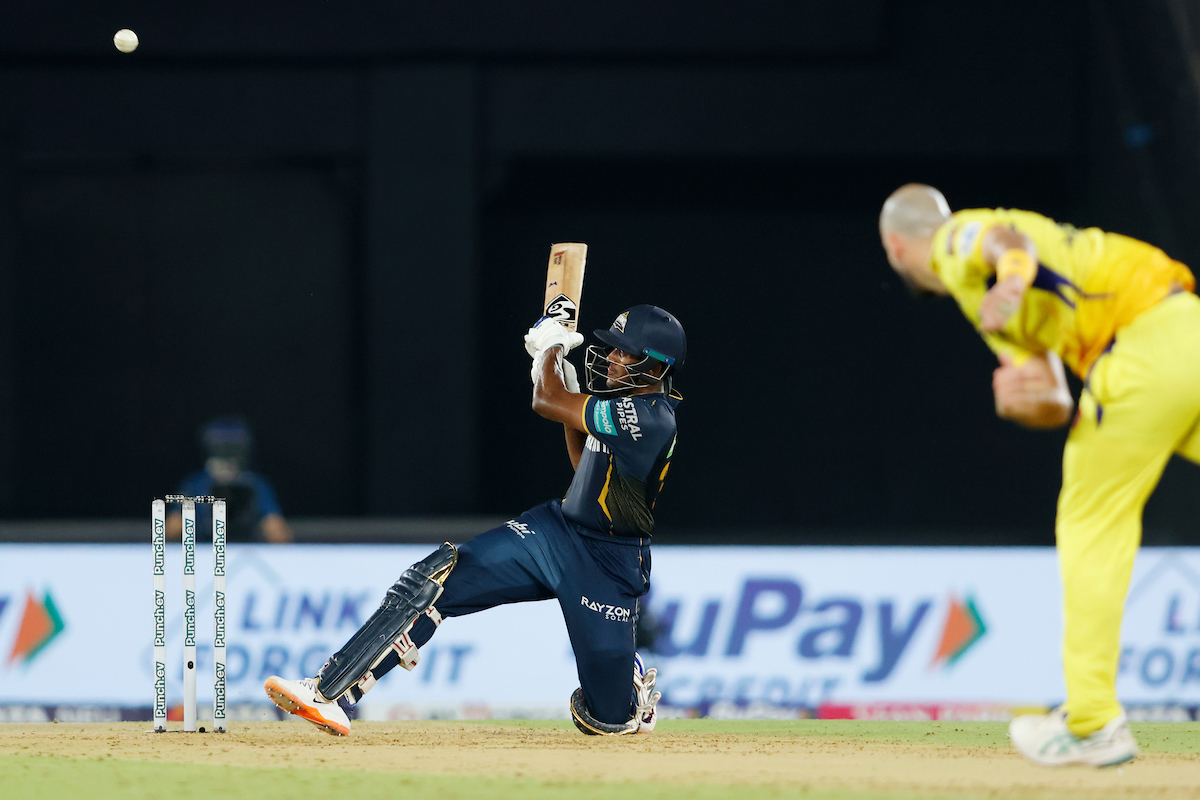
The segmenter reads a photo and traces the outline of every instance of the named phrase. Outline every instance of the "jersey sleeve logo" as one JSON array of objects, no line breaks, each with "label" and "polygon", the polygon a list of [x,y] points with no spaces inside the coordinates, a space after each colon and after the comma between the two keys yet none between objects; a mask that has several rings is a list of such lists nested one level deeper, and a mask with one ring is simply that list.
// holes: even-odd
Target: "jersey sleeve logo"
[{"label": "jersey sleeve logo", "polygon": [[594,427],[598,433],[608,435],[615,435],[617,432],[612,415],[611,400],[597,401],[594,406],[593,417]]},{"label": "jersey sleeve logo", "polygon": [[637,405],[631,397],[624,397],[617,400],[617,420],[622,430],[628,431],[635,442],[642,437],[637,410]]},{"label": "jersey sleeve logo", "polygon": [[957,256],[964,258],[969,257],[973,251],[976,243],[982,231],[982,223],[976,221],[972,221],[963,226],[961,230],[957,234],[954,246],[954,251]]}]

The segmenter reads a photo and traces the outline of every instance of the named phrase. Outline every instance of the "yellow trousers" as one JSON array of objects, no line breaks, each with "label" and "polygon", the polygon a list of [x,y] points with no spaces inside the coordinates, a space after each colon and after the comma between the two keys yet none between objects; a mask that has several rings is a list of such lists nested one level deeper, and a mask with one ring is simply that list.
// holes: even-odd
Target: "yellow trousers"
[{"label": "yellow trousers", "polygon": [[1114,346],[1092,368],[1064,454],[1063,483],[1058,505],[1056,539],[1064,597],[1064,631],[1063,658],[1067,690],[1068,727],[1076,736],[1085,736],[1099,729],[1122,711],[1115,692],[1123,606],[1142,529],[1142,511],[1172,452],[1200,462],[1200,297],[1181,292],[1164,299],[1117,332]]}]

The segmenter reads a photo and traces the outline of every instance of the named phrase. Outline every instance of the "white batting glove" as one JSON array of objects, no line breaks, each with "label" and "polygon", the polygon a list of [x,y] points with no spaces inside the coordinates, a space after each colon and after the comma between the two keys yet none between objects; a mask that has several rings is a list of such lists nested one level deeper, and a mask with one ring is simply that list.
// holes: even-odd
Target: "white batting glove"
[{"label": "white batting glove", "polygon": [[538,351],[543,351],[555,346],[562,347],[564,354],[583,343],[585,337],[577,332],[570,332],[558,322],[548,317],[542,317],[527,333],[524,340],[526,349],[532,358]]},{"label": "white batting glove", "polygon": [[565,386],[569,392],[576,394],[581,394],[580,384],[578,380],[576,368],[569,360],[562,358],[561,364]]},{"label": "white batting glove", "polygon": [[544,351],[534,357],[530,373],[532,382],[536,384],[543,367],[543,358],[557,358],[558,362],[557,366],[560,372],[565,386],[568,391],[577,394],[581,392],[576,369],[572,363],[557,354]]},{"label": "white batting glove", "polygon": [[538,352],[537,348],[533,345],[533,339],[536,329],[536,325],[530,328],[525,335],[523,340],[525,349],[532,359],[533,358],[536,364]]},{"label": "white batting glove", "polygon": [[657,722],[656,706],[662,696],[661,692],[655,690],[657,670],[653,668],[643,671],[644,666],[639,655],[635,655],[635,665],[633,679],[636,697],[635,702],[635,715],[631,723],[636,724],[638,733],[647,734],[653,732]]}]

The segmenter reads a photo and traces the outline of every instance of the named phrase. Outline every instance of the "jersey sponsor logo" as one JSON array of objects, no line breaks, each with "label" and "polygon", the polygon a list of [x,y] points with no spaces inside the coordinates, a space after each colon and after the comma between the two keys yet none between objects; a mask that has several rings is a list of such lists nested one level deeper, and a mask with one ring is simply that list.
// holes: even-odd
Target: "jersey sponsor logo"
[{"label": "jersey sponsor logo", "polygon": [[1058,226],[1064,237],[1065,244],[1069,247],[1072,246],[1075,238],[1079,233],[1079,229],[1068,223],[1058,223]]},{"label": "jersey sponsor logo", "polygon": [[516,520],[509,520],[504,524],[510,529],[520,537],[520,538],[525,539],[527,534],[532,536],[536,534],[536,532],[526,524]]},{"label": "jersey sponsor logo", "polygon": [[970,256],[982,231],[982,223],[974,221],[966,224],[962,228],[956,235],[954,249],[956,255],[964,258]]},{"label": "jersey sponsor logo", "polygon": [[600,603],[590,600],[585,596],[581,596],[581,604],[593,611],[603,615],[605,619],[620,622],[628,622],[631,618],[632,614],[631,610],[627,608]]},{"label": "jersey sponsor logo", "polygon": [[594,406],[593,417],[594,426],[597,432],[606,435],[616,435],[617,431],[612,414],[612,404],[610,400],[605,400],[601,401],[597,401]]},{"label": "jersey sponsor logo", "polygon": [[635,442],[642,437],[637,410],[637,405],[631,397],[624,397],[617,400],[616,410],[617,414],[617,421],[622,430],[628,431]]}]

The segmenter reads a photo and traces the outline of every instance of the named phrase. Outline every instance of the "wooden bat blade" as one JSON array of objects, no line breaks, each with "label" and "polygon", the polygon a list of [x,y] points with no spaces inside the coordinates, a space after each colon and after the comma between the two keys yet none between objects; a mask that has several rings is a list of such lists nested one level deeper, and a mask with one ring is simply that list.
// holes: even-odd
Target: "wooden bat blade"
[{"label": "wooden bat blade", "polygon": [[543,315],[556,320],[571,332],[577,329],[588,246],[583,243],[559,243],[551,246],[547,269],[546,286],[544,296]]}]

